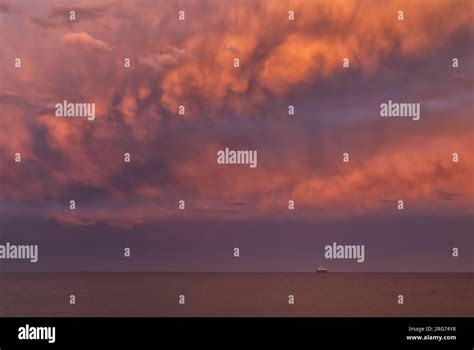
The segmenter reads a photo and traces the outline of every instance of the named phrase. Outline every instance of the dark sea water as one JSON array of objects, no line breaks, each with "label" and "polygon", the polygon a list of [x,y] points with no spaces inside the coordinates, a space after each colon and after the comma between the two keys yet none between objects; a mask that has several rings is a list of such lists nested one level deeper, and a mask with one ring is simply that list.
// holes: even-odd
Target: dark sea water
[{"label": "dark sea water", "polygon": [[[474,316],[474,274],[357,274],[329,273],[325,274],[307,273],[143,273],[100,273],[0,274],[0,316]],[[76,296],[76,305],[69,305],[69,297],[72,293]],[[295,296],[295,305],[289,305],[287,297],[291,294]],[[404,305],[399,305],[396,299],[399,294],[404,295]],[[185,296],[185,305],[180,305],[177,298],[181,294]]]}]

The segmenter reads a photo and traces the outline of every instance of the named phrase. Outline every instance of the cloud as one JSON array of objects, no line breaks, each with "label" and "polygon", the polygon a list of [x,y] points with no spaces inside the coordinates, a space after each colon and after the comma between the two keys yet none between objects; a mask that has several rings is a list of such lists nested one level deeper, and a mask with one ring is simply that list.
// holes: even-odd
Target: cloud
[{"label": "cloud", "polygon": [[[327,79],[343,71],[342,60],[346,57],[350,59],[352,69],[360,70],[367,74],[374,74],[383,59],[389,56],[416,57],[437,48],[459,30],[467,27],[472,30],[472,17],[463,2],[431,1],[428,9],[421,9],[417,3],[402,1],[389,1],[379,4],[344,0],[327,2],[295,2],[292,8],[296,13],[294,24],[287,20],[288,3],[264,1],[249,9],[248,2],[237,2],[232,5],[219,6],[211,13],[199,13],[208,30],[196,31],[184,40],[182,48],[196,59],[186,61],[170,70],[164,77],[162,85],[163,92],[162,103],[171,110],[184,101],[192,103],[193,97],[206,101],[212,110],[225,108],[234,112],[246,111],[271,99],[273,94],[281,96],[300,84],[311,84],[323,79]],[[401,7],[405,13],[405,21],[397,21],[397,14]],[[242,66],[238,69],[233,67],[233,61],[238,56]],[[443,26],[436,25],[436,20],[442,20]]]},{"label": "cloud", "polygon": [[96,20],[101,17],[105,16],[111,9],[117,5],[117,3],[93,4],[82,4],[79,2],[75,4],[67,6],[56,6],[51,9],[49,13],[49,17],[56,18],[63,18],[67,20],[69,19],[69,11],[74,10],[76,14],[76,21],[87,21]]},{"label": "cloud", "polygon": [[51,29],[56,28],[56,26],[53,22],[46,18],[40,17],[31,17],[30,20],[33,23],[43,28],[47,28]]},{"label": "cloud", "polygon": [[165,70],[177,65],[184,59],[188,56],[185,51],[176,47],[171,46],[167,46],[159,52],[153,53],[145,57],[140,58],[140,62],[144,64],[148,65],[153,68],[156,72],[162,72]]},{"label": "cloud", "polygon": [[9,4],[5,2],[0,2],[0,13],[11,13],[11,9]]},{"label": "cloud", "polygon": [[[176,215],[176,200],[186,198],[188,217],[265,216],[288,214],[288,199],[296,200],[295,216],[326,217],[370,214],[392,207],[391,201],[406,199],[411,210],[429,209],[442,215],[450,210],[472,211],[472,135],[470,87],[472,80],[472,14],[467,2],[431,1],[429,6],[403,1],[387,1],[379,4],[346,0],[326,2],[237,1],[232,3],[195,1],[186,4],[186,22],[177,21],[177,6],[170,2],[121,2],[113,6],[103,3],[77,2],[81,23],[58,24],[69,9],[52,7],[44,17],[27,6],[25,16],[15,16],[15,25],[0,21],[4,50],[0,51],[3,78],[0,82],[0,102],[3,112],[0,124],[1,197],[40,206],[45,200],[64,204],[64,197],[77,198],[82,208],[73,219],[49,212],[47,216],[69,225],[94,225],[98,222],[132,227],[163,217]],[[422,100],[422,119],[418,124],[404,120],[379,121],[377,107],[385,97]],[[228,146],[259,150],[258,169],[216,166],[216,151]],[[64,100],[96,102],[96,120],[92,122],[55,118],[54,104]],[[450,64],[453,53],[462,58],[459,71],[453,75]],[[23,62],[21,70],[12,66],[12,53],[18,53]],[[461,162],[455,165],[449,160],[451,152],[459,151]],[[287,105],[296,104],[296,116],[288,120]],[[343,164],[340,158],[345,150],[351,153],[351,163]],[[13,153],[22,152],[23,164],[13,164]],[[395,15],[403,7],[406,21],[398,22]],[[287,21],[289,7],[297,14],[294,22]],[[124,165],[123,153],[130,152],[133,162]],[[186,106],[186,116],[177,115],[177,105]],[[342,68],[342,58],[350,58],[350,69]],[[65,50],[63,43],[88,50]],[[131,68],[123,67],[123,57],[131,58]],[[233,68],[233,59],[240,58],[240,68]],[[100,201],[100,210],[91,205]],[[125,201],[128,207],[116,208]]]},{"label": "cloud", "polygon": [[62,39],[65,43],[73,45],[79,45],[89,49],[98,50],[110,50],[111,48],[108,44],[100,40],[94,38],[88,34],[84,32],[78,33],[68,33],[63,35]]},{"label": "cloud", "polygon": [[437,191],[438,197],[438,199],[443,200],[455,200],[459,199],[463,197],[463,195],[459,193],[450,192],[442,191],[444,190],[439,190]]}]

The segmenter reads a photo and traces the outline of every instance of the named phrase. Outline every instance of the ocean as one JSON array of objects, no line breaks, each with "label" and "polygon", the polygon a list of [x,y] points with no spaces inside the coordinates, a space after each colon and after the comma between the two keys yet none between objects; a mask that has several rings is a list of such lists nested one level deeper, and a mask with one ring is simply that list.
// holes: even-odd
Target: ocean
[{"label": "ocean", "polygon": [[[0,273],[0,316],[38,317],[61,316],[146,316],[286,316],[290,317],[305,316],[325,317],[340,316],[474,316],[474,273],[329,273],[325,274],[307,273],[176,273],[154,272],[86,272],[78,273]],[[75,296],[75,304],[70,304],[70,294]],[[294,304],[289,304],[290,294],[294,299]],[[399,304],[399,295],[403,296],[403,304]]]}]

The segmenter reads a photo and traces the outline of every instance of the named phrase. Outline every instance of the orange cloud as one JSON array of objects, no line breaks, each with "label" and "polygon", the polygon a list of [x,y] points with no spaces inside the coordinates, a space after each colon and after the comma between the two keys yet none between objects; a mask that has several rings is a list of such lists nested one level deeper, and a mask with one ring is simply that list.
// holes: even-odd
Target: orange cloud
[{"label": "orange cloud", "polygon": [[[264,124],[265,131],[252,135],[258,140],[268,134],[279,133],[258,149],[262,155],[257,169],[216,167],[216,150],[223,146],[218,125],[231,129],[226,141],[253,143],[232,118],[262,116],[274,122],[280,116],[267,114],[269,109],[321,81],[341,78],[343,57],[350,58],[350,70],[365,76],[374,76],[389,58],[412,59],[429,58],[461,32],[473,30],[471,3],[462,1],[434,0],[424,3],[409,1],[362,2],[349,0],[319,1],[269,1],[193,2],[186,3],[187,22],[178,21],[176,5],[169,2],[148,2],[90,6],[87,1],[81,2],[83,20],[70,25],[58,25],[57,18],[64,19],[65,8],[52,8],[53,19],[33,13],[36,23],[30,21],[27,13],[15,17],[19,30],[13,31],[9,21],[0,21],[0,32],[5,33],[0,59],[2,74],[0,81],[0,151],[4,186],[0,187],[0,197],[41,200],[47,197],[60,200],[70,188],[91,189],[112,202],[132,199],[157,201],[161,203],[129,203],[130,209],[105,208],[83,212],[73,219],[53,215],[59,222],[82,225],[102,221],[134,226],[154,218],[175,214],[177,197],[187,193],[195,202],[193,215],[213,215],[228,202],[240,201],[254,204],[251,211],[240,211],[241,216],[264,215],[286,210],[288,199],[296,200],[298,212],[310,216],[350,215],[383,209],[399,198],[434,209],[448,206],[472,212],[474,170],[470,154],[472,125],[459,119],[461,126],[443,125],[432,128],[425,123],[428,142],[420,136],[404,135],[401,144],[384,139],[390,132],[383,128],[379,149],[368,148],[362,136],[350,152],[359,156],[348,164],[339,163],[340,152],[322,151],[318,158],[311,155],[312,147],[328,144],[335,133],[345,138],[352,130],[335,129],[334,133],[320,135],[322,144],[307,142],[311,135],[304,124],[291,128],[283,124]],[[92,123],[55,118],[51,110],[55,103],[64,99],[96,103],[97,119]],[[25,155],[24,168],[9,166],[15,151]],[[467,69],[456,76],[467,85],[472,80]],[[461,163],[452,164],[450,154],[457,151],[461,154]],[[124,152],[132,152],[132,165],[126,166],[123,162]],[[177,106],[186,105],[186,117],[177,117]],[[93,50],[64,50],[64,43]],[[13,66],[14,56],[22,56],[22,69]],[[131,57],[131,68],[123,67],[124,57]],[[295,10],[295,21],[288,21],[288,10]],[[404,10],[404,21],[397,21],[398,10]],[[240,58],[240,67],[234,68],[234,58]],[[471,113],[472,107],[463,105],[464,113]],[[36,171],[43,176],[36,178],[27,175]],[[39,29],[42,36],[41,45],[37,44]],[[449,119],[449,107],[442,110]],[[13,102],[11,96],[23,96]],[[358,125],[359,119],[346,128]]]},{"label": "orange cloud", "polygon": [[65,34],[62,38],[65,43],[75,45],[80,45],[84,47],[89,49],[100,50],[110,50],[111,48],[108,44],[100,40],[94,38],[90,35],[84,32],[78,33],[69,33]]},{"label": "orange cloud", "polygon": [[[166,74],[162,83],[163,95],[162,102],[173,112],[177,105],[188,101],[193,94],[206,99],[212,108],[227,106],[235,111],[241,108],[230,102],[229,94],[244,95],[249,98],[240,102],[252,104],[257,101],[251,97],[258,94],[249,89],[251,82],[257,82],[256,89],[261,86],[280,96],[299,83],[310,83],[343,71],[343,58],[349,58],[351,67],[368,73],[376,71],[379,64],[387,56],[413,56],[420,55],[441,45],[459,29],[469,27],[472,31],[473,25],[471,12],[467,2],[431,1],[427,7],[411,1],[389,1],[380,3],[345,0],[330,1],[286,2],[262,1],[252,8],[247,2],[235,2],[231,4],[213,4],[216,8],[212,15],[203,14],[203,26],[185,41],[183,48],[193,59],[186,60]],[[295,10],[295,22],[288,21],[288,10]],[[241,67],[237,69],[232,66],[235,57],[240,59]],[[398,11],[404,11],[404,21],[398,21]]]}]

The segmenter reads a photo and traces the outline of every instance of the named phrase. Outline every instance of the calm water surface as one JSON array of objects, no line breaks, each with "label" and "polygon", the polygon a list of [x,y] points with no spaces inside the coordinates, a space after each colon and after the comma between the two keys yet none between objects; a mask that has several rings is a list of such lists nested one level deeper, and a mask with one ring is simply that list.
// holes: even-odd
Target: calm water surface
[{"label": "calm water surface", "polygon": [[[0,316],[474,316],[474,274],[355,274],[263,273],[129,273],[62,273],[40,274],[0,274]],[[76,297],[76,305],[70,305],[68,297],[73,293]],[[295,296],[295,305],[289,305],[287,299],[290,294]],[[180,305],[177,300],[180,294],[185,295],[185,305]],[[404,295],[404,305],[399,305],[396,299],[399,294]]]}]

